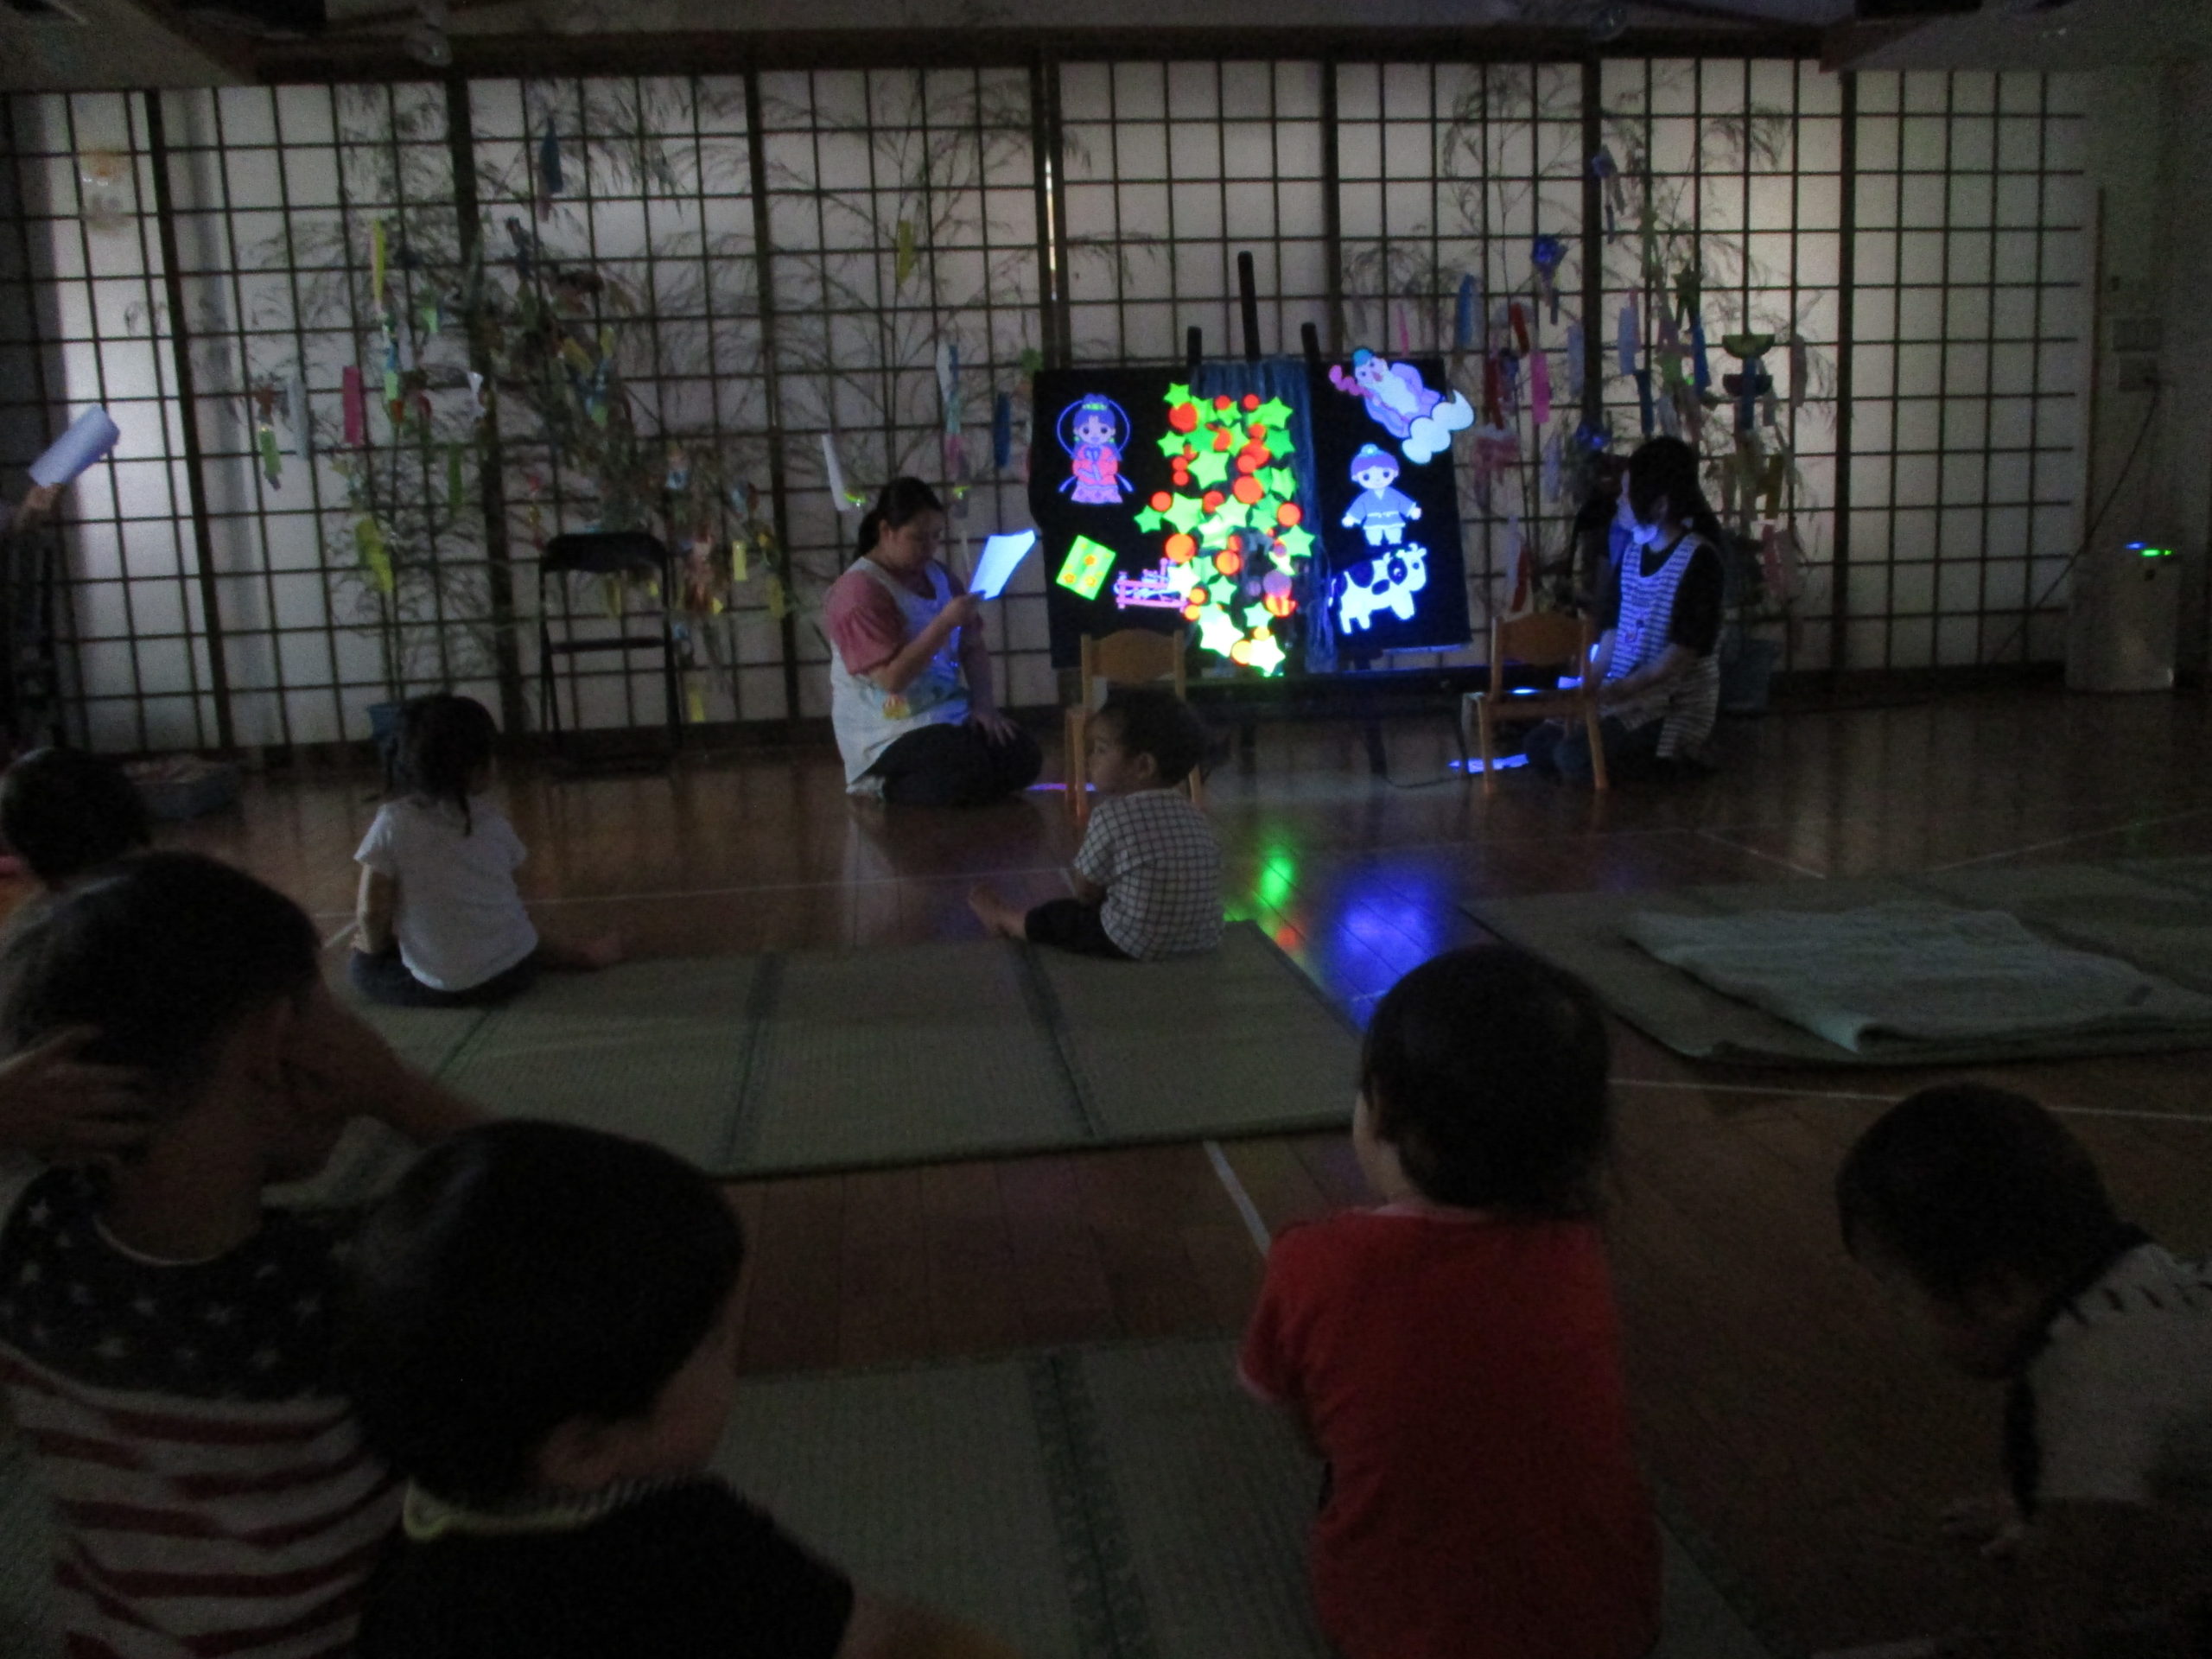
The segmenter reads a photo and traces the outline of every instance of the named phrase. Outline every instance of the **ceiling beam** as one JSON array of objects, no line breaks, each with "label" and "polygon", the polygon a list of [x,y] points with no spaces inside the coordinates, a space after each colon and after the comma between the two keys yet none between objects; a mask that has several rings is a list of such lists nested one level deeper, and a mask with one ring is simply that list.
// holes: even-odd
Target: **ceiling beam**
[{"label": "ceiling beam", "polygon": [[[441,73],[463,76],[732,73],[754,70],[1021,65],[1042,53],[1069,59],[1161,60],[1327,59],[1368,62],[1429,57],[1448,61],[1577,61],[1602,55],[1814,57],[1821,50],[1822,33],[1815,28],[1748,20],[1739,27],[1635,28],[1601,46],[1585,30],[1501,26],[1465,29],[1287,29],[1269,33],[1260,54],[1249,29],[1112,29],[808,30],[638,32],[597,35],[453,33],[453,65]],[[421,79],[434,72],[408,58],[396,36],[258,43],[256,59],[259,79],[277,83]]]}]

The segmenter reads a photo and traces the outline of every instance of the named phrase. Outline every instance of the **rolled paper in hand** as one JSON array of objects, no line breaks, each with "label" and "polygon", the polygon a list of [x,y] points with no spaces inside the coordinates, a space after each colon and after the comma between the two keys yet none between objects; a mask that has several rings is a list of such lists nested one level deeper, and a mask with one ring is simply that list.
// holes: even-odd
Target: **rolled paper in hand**
[{"label": "rolled paper in hand", "polygon": [[95,406],[81,414],[64,434],[31,464],[29,472],[34,483],[44,487],[69,485],[96,462],[107,455],[120,439],[120,431],[104,408]]}]

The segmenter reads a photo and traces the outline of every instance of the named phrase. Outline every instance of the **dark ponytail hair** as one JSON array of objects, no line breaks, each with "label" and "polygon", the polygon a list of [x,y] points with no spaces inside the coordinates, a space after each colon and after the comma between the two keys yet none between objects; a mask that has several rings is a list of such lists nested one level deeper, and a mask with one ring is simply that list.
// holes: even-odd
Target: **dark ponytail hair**
[{"label": "dark ponytail hair", "polygon": [[863,518],[858,532],[855,559],[866,556],[874,547],[883,528],[899,529],[924,512],[944,512],[944,505],[935,492],[922,480],[911,476],[899,476],[884,486],[874,505]]},{"label": "dark ponytail hair", "polygon": [[448,693],[435,693],[411,699],[402,710],[397,769],[402,784],[420,799],[457,805],[463,818],[465,833],[474,833],[467,794],[471,779],[492,761],[498,727],[488,709],[474,699]]},{"label": "dark ponytail hair", "polygon": [[1681,438],[1662,436],[1646,441],[1632,454],[1628,463],[1627,490],[1631,510],[1642,519],[1659,496],[1666,496],[1678,520],[1721,553],[1726,548],[1722,527],[1702,492],[1696,452]]}]

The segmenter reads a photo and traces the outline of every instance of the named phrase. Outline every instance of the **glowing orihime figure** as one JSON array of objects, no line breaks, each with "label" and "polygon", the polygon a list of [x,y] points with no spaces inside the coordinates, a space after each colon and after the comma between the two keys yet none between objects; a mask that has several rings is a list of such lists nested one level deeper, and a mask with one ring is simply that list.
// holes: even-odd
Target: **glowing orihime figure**
[{"label": "glowing orihime figure", "polygon": [[1060,442],[1071,459],[1071,475],[1059,488],[1072,492],[1071,500],[1082,505],[1117,505],[1135,486],[1121,475],[1121,452],[1130,431],[1128,417],[1116,403],[1103,395],[1085,395],[1063,412],[1058,427]]}]

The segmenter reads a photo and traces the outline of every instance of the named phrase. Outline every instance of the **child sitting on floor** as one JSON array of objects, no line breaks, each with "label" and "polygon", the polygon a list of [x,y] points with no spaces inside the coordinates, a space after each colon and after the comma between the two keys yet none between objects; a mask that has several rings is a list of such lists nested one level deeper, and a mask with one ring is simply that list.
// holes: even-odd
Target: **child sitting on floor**
[{"label": "child sitting on floor", "polygon": [[0,781],[0,838],[48,893],[61,891],[87,873],[150,846],[151,825],[143,798],[118,766],[105,758],[82,751],[56,747],[35,750],[14,761]]},{"label": "child sitting on floor", "polygon": [[1090,722],[1089,772],[1101,797],[1074,862],[1075,898],[1052,900],[1023,912],[983,885],[970,893],[969,906],[992,933],[1088,955],[1142,961],[1214,949],[1219,943],[1223,922],[1219,848],[1209,823],[1180,787],[1205,755],[1205,728],[1188,705],[1166,690],[1138,690],[1114,693]]},{"label": "child sitting on floor", "polygon": [[1383,1205],[1289,1230],[1275,1241],[1239,1367],[1248,1389],[1290,1413],[1328,1464],[1309,1557],[1321,1627],[1344,1659],[1637,1659],[1659,1632],[1660,1560],[1654,1516],[1632,1453],[1617,1323],[1592,1190],[1608,1139],[1608,1047],[1600,1009],[1586,986],[1522,952],[1488,945],[1447,953],[1408,973],[1376,1004],[1364,1042],[1352,1135],[1361,1164]]},{"label": "child sitting on floor", "polygon": [[397,1518],[396,1486],[361,1443],[348,1406],[327,1377],[341,1217],[264,1211],[264,1187],[314,1173],[352,1116],[369,1112],[416,1139],[431,1139],[474,1115],[405,1067],[322,987],[315,929],[293,902],[232,868],[194,855],[150,853],[87,880],[11,939],[1,957],[0,1040],[29,1047],[63,1031],[93,1030],[86,1059],[143,1077],[143,1141],[110,1166],[46,1169],[0,1200],[0,1382],[55,1504],[57,1610],[69,1654],[283,1656],[346,1650],[371,1564]]},{"label": "child sitting on floor", "polygon": [[859,1598],[844,1573],[807,1552],[710,1469],[734,1398],[741,1230],[724,1196],[699,1172],[664,1150],[601,1132],[549,1122],[509,1122],[455,1136],[409,1172],[363,1231],[350,1303],[347,1370],[371,1439],[408,1477],[404,1543],[380,1570],[363,1623],[359,1659],[599,1659],[628,1654],[659,1659],[872,1659],[997,1654],[1001,1649],[939,1618]]},{"label": "child sitting on floor", "polygon": [[1999,1649],[2038,1655],[2109,1654],[2131,1624],[2138,1643],[2205,1611],[2203,1564],[2212,1558],[2212,1269],[2176,1257],[2117,1217],[2088,1152],[2048,1112],[2026,1096],[1974,1083],[1926,1089],[1891,1109],[1860,1136],[1840,1167],[1835,1190],[1844,1243],[1958,1370],[2007,1386],[2003,1440],[2006,1491],[1997,1503],[1961,1505],[1948,1529],[2014,1561],[2000,1598]]},{"label": "child sitting on floor", "polygon": [[381,808],[354,858],[362,866],[351,976],[355,988],[373,1001],[405,1007],[453,1007],[497,1003],[526,990],[543,969],[594,971],[622,960],[621,941],[612,935],[578,946],[541,938],[525,911],[513,876],[526,852],[505,816],[482,794],[490,784],[496,728],[490,712],[472,698],[436,693],[410,701],[402,713],[398,771],[407,793]]}]

